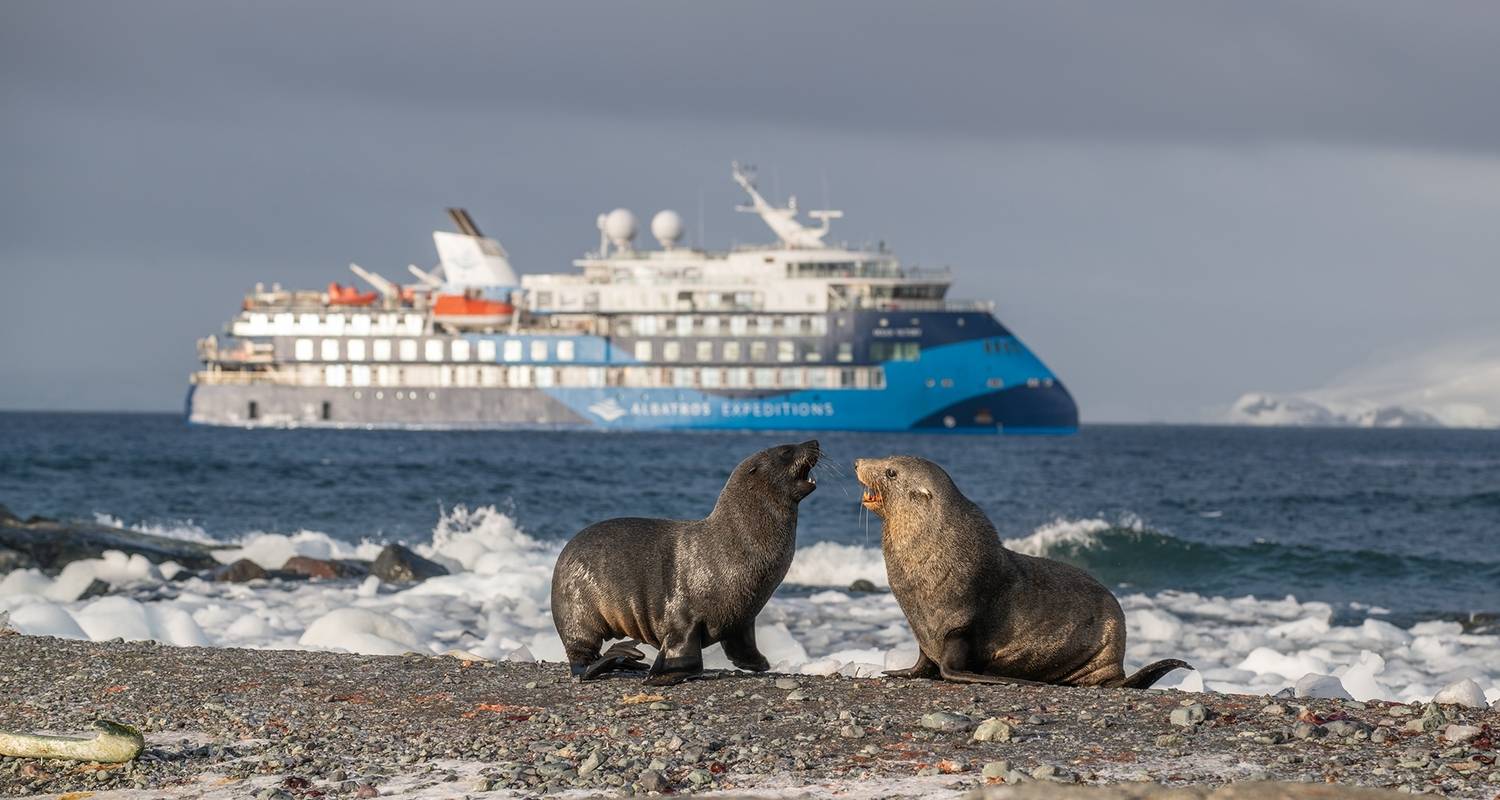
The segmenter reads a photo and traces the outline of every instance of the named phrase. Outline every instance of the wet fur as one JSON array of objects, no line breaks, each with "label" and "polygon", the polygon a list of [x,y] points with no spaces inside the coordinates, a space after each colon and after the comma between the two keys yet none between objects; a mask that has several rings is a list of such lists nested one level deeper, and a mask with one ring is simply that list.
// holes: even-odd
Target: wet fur
[{"label": "wet fur", "polygon": [[884,519],[882,547],[891,587],[916,636],[921,653],[916,667],[891,672],[898,677],[941,677],[968,682],[1025,683],[1146,688],[1175,668],[1191,668],[1177,659],[1161,660],[1127,677],[1122,670],[1127,628],[1121,607],[1109,590],[1081,569],[1063,563],[1009,551],[982,510],[962,494],[939,466],[918,457],[898,456],[885,459],[863,459],[856,462],[857,476],[879,499],[865,504]]},{"label": "wet fur", "polygon": [[583,529],[564,548],[555,567],[551,592],[553,618],[574,674],[587,679],[614,669],[644,669],[639,650],[617,644],[601,658],[599,647],[607,640],[623,638],[651,644],[661,651],[651,668],[647,683],[673,683],[702,670],[701,648],[720,642],[734,665],[759,672],[770,666],[755,644],[754,620],[788,570],[794,556],[798,503],[814,489],[805,479],[820,454],[816,440],[797,445],[784,445],[757,452],[734,469],[708,518],[688,521],[629,517],[608,520]]}]

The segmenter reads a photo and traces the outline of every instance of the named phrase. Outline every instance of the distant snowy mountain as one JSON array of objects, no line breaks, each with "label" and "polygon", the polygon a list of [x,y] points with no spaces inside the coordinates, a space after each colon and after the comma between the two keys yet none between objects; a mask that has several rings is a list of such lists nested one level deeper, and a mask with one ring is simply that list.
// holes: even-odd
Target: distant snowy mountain
[{"label": "distant snowy mountain", "polygon": [[1229,412],[1228,421],[1234,424],[1269,426],[1307,426],[1385,428],[1408,427],[1443,427],[1442,421],[1425,411],[1397,406],[1383,406],[1359,409],[1336,410],[1302,397],[1280,397],[1263,393],[1248,393],[1239,398]]},{"label": "distant snowy mountain", "polygon": [[1273,426],[1326,426],[1379,428],[1416,427],[1500,427],[1500,337],[1485,337],[1413,353],[1383,356],[1380,362],[1344,373],[1319,389],[1285,394],[1254,392],[1243,394],[1221,419],[1234,424]]}]

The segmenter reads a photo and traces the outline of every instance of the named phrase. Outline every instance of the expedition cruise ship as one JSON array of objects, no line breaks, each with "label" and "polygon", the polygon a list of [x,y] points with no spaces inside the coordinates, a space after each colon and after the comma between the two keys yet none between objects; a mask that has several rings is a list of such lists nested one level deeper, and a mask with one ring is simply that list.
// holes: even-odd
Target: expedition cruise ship
[{"label": "expedition cruise ship", "polygon": [[202,339],[187,401],[188,421],[208,425],[457,428],[755,429],[1070,433],[1078,427],[1076,404],[1061,382],[992,312],[993,304],[947,300],[949,271],[905,267],[883,247],[853,248],[823,243],[837,211],[809,211],[816,226],[799,221],[795,197],[779,208],[759,194],[751,174],[736,165],[731,172],[752,203],[739,209],[758,214],[779,239],[774,245],[710,252],[681,246],[683,220],[673,211],[658,212],[649,225],[660,249],[637,249],[635,217],[623,208],[598,217],[599,249],[574,262],[578,272],[522,275],[518,280],[500,243],[482,234],[464,210],[449,209],[458,232],[433,232],[440,265],[430,270],[408,267],[416,282],[404,286],[351,264],[370,291],[331,282],[323,291],[290,291],[257,285],[223,334]]}]

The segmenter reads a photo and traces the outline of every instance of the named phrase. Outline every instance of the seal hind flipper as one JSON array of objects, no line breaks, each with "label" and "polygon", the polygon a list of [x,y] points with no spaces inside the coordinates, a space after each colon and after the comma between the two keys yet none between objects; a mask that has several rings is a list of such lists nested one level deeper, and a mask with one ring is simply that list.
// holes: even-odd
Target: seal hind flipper
[{"label": "seal hind flipper", "polygon": [[935,678],[940,677],[940,671],[935,663],[923,652],[919,650],[918,660],[912,667],[903,669],[885,670],[883,674],[890,677],[903,679],[918,678]]},{"label": "seal hind flipper", "polygon": [[645,671],[649,667],[644,661],[644,653],[638,648],[639,642],[629,640],[614,644],[609,648],[596,660],[579,671],[575,664],[575,672],[581,680],[592,680],[607,672],[618,671]]},{"label": "seal hind flipper", "polygon": [[1114,685],[1123,688],[1144,689],[1150,687],[1167,674],[1177,669],[1195,670],[1190,664],[1178,659],[1163,659],[1148,665],[1126,677]]}]

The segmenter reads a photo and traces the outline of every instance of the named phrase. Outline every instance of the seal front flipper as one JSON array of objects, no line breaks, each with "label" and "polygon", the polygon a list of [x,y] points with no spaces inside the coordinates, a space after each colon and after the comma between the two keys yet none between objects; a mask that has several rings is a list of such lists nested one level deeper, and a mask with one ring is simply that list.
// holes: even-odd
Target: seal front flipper
[{"label": "seal front flipper", "polygon": [[645,671],[649,667],[644,661],[644,654],[638,648],[639,642],[629,640],[614,644],[609,648],[596,660],[580,670],[575,664],[574,671],[578,678],[585,681],[594,679],[605,673],[615,671]]},{"label": "seal front flipper", "polygon": [[940,676],[940,671],[936,663],[929,659],[925,652],[919,651],[918,661],[914,666],[905,669],[885,670],[882,674],[895,678],[907,679],[916,678],[936,678]]},{"label": "seal front flipper", "polygon": [[726,655],[736,667],[753,672],[763,672],[770,669],[770,662],[758,649],[755,642],[754,625],[752,619],[749,624],[725,633],[720,643]]},{"label": "seal front flipper", "polygon": [[939,674],[943,680],[959,683],[974,684],[1019,685],[1044,685],[1036,681],[973,672],[968,670],[970,650],[965,630],[950,632],[943,642],[943,649],[938,666]]},{"label": "seal front flipper", "polygon": [[663,642],[663,646],[649,672],[644,684],[654,686],[674,685],[703,672],[702,645],[698,633],[698,626],[693,626],[691,633],[676,641],[670,640]]}]

